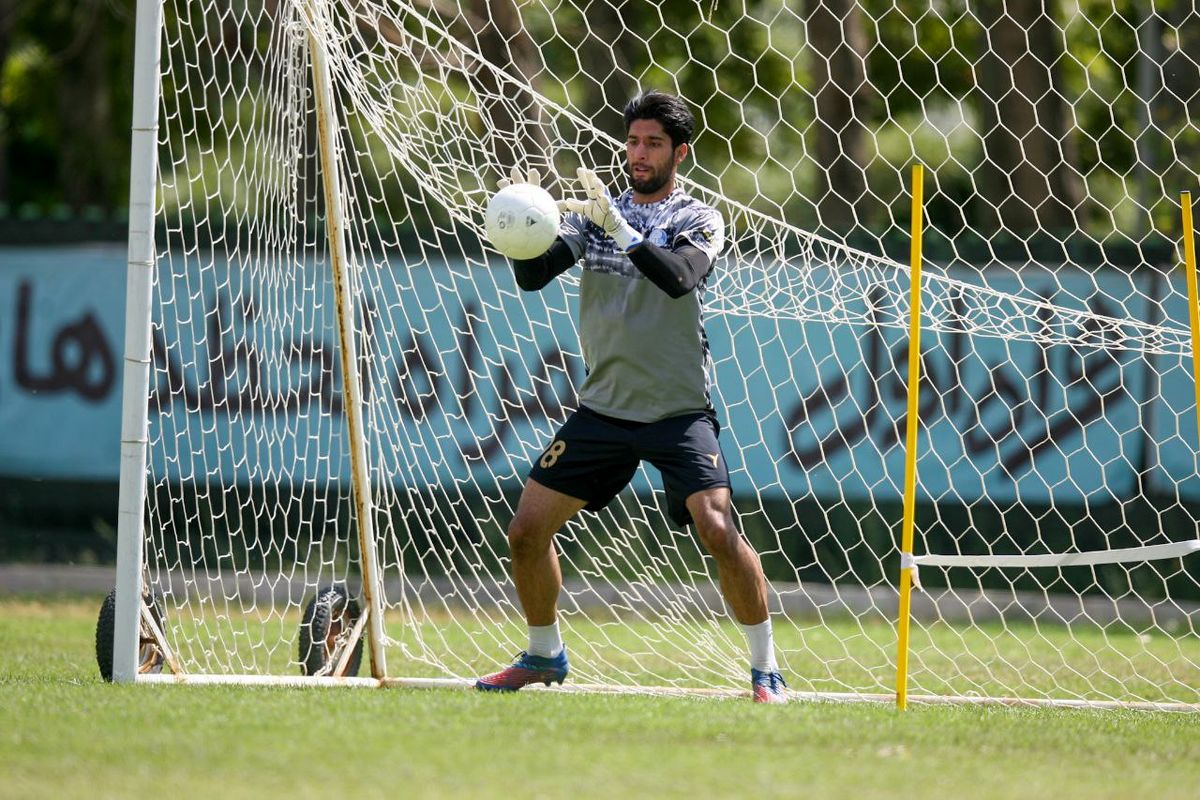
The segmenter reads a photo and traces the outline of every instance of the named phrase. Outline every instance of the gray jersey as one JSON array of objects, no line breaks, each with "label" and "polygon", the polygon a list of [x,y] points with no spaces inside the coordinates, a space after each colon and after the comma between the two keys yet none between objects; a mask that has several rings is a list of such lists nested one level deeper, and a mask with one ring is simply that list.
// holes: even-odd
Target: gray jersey
[{"label": "gray jersey", "polygon": [[[559,232],[577,258],[584,258],[580,290],[580,335],[587,376],[580,390],[580,403],[600,413],[638,422],[652,422],[684,413],[711,410],[712,363],[703,326],[702,303],[707,277],[689,294],[675,300],[646,278],[600,227],[578,215],[567,214]],[[719,213],[677,188],[664,200],[645,205],[633,203],[631,190],[613,201],[630,225],[652,243],[669,250],[687,244],[702,250],[714,263],[724,246],[724,223]]]}]

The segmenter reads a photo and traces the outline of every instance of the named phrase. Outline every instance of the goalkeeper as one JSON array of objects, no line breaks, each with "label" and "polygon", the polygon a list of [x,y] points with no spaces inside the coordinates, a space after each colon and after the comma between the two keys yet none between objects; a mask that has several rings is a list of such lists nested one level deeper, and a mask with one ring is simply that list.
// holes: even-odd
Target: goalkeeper
[{"label": "goalkeeper", "polygon": [[[735,526],[732,516],[729,473],[718,442],[719,425],[710,398],[712,363],[702,322],[702,292],[724,242],[724,222],[718,212],[686,194],[676,183],[677,169],[688,153],[694,127],[693,115],[678,97],[650,91],[633,98],[625,108],[627,170],[632,188],[613,200],[591,170],[578,170],[585,198],[559,201],[564,216],[557,239],[542,257],[513,261],[518,286],[534,292],[583,259],[579,304],[580,339],[588,374],[580,390],[580,404],[533,465],[508,530],[516,589],[529,626],[529,647],[510,667],[475,682],[480,690],[513,691],[531,683],[561,683],[568,673],[568,656],[560,636],[556,607],[562,576],[552,538],[578,511],[603,509],[629,482],[643,459],[661,472],[670,517],[679,525],[691,524],[716,563],[722,594],[749,640],[753,697],[756,702],[786,702],[785,684],[775,663],[765,581],[759,558]],[[517,170],[502,186],[523,180]],[[537,184],[539,175],[531,170],[526,180]]]}]

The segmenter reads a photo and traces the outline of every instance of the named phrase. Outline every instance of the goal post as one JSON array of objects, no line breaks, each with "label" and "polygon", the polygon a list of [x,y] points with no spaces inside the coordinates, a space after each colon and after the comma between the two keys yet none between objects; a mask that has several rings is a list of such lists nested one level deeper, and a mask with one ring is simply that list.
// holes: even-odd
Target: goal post
[{"label": "goal post", "polygon": [[163,3],[159,0],[138,0],[136,11],[133,106],[131,155],[125,349],[123,383],[115,620],[113,654],[113,679],[118,682],[132,682],[137,674],[141,609],[148,424],[146,411],[151,359],[151,299],[155,261],[154,236],[156,209],[158,118],[160,99],[160,51]]},{"label": "goal post", "polygon": [[[1191,40],[1200,11],[1151,11],[1153,26],[1118,15],[1066,15],[1058,4],[848,2],[645,5],[642,23],[604,4],[440,3],[368,0],[139,0],[114,669],[115,680],[466,687],[526,646],[505,534],[529,466],[576,404],[585,369],[577,324],[578,269],[534,293],[521,291],[484,234],[483,207],[510,167],[539,168],[554,196],[577,195],[576,168],[593,167],[613,191],[624,187],[621,107],[636,90],[653,87],[681,94],[697,115],[697,134],[679,185],[723,214],[730,242],[702,290],[717,409],[739,527],[763,559],[781,668],[798,697],[1200,708],[1200,489],[1193,337],[1186,320],[1195,307],[1177,267],[1178,213],[1171,187],[1193,184],[1194,116],[1185,87],[1156,84],[1155,74],[1192,75]],[[690,530],[670,525],[658,473],[644,466],[610,506],[571,520],[554,540],[565,575],[559,608],[576,690],[719,696],[746,692],[746,642],[724,608],[714,563]],[[166,675],[146,674],[138,645],[156,641]],[[924,185],[907,186],[909,164],[925,165]],[[1127,130],[1118,110],[1157,124]]]},{"label": "goal post", "polygon": [[[357,329],[353,299],[361,280],[352,280],[352,272],[358,267],[349,260],[345,238],[345,221],[337,114],[326,49],[326,38],[329,33],[327,0],[305,0],[318,136],[319,161],[326,213],[326,231],[331,267],[343,390],[345,394],[344,413],[350,450],[352,491],[363,581],[362,590],[366,603],[365,613],[370,632],[369,644],[372,677],[386,677],[386,659],[383,648],[382,612],[375,526],[375,508],[367,461],[363,420],[362,383],[359,372]],[[359,629],[352,632],[352,637],[362,634]]]}]

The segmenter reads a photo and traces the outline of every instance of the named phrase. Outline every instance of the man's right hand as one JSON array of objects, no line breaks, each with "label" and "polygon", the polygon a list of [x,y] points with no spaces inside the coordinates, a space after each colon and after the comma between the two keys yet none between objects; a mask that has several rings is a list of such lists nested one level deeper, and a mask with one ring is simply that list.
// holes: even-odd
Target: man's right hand
[{"label": "man's right hand", "polygon": [[539,171],[534,168],[530,168],[524,177],[519,168],[514,165],[511,170],[510,177],[500,179],[497,184],[498,191],[511,185],[524,183],[540,187],[541,176]]}]

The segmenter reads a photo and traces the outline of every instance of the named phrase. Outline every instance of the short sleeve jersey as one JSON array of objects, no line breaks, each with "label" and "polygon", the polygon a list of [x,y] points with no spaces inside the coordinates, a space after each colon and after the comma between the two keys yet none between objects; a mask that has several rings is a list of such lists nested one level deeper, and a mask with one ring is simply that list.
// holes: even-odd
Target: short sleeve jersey
[{"label": "short sleeve jersey", "polygon": [[[689,412],[711,411],[712,362],[703,323],[703,297],[710,271],[692,293],[674,299],[648,279],[602,229],[579,215],[567,214],[560,227],[560,237],[584,263],[580,287],[580,335],[587,376],[580,390],[580,403],[599,413],[640,422],[652,422]],[[719,213],[677,188],[666,198],[651,204],[634,204],[630,190],[613,201],[628,223],[650,242],[669,251],[688,244],[704,252],[714,264],[724,245],[724,223]]]}]

